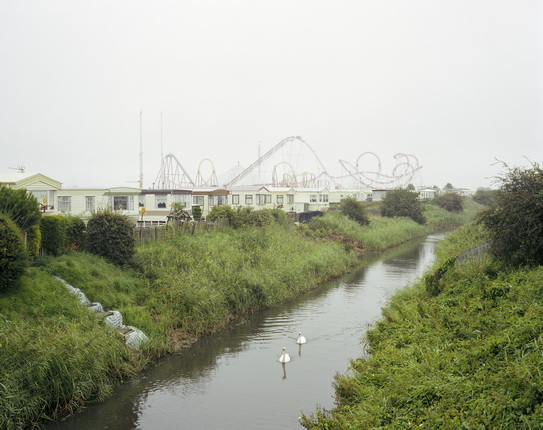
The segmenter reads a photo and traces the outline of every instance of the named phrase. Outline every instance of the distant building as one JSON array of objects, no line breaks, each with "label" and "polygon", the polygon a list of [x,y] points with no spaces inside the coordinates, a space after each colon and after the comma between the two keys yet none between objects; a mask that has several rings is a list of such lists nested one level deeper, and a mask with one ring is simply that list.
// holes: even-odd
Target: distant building
[{"label": "distant building", "polygon": [[[250,207],[254,209],[280,209],[286,212],[300,213],[305,212],[325,212],[332,205],[338,205],[344,198],[351,197],[361,201],[370,201],[375,198],[380,199],[386,194],[386,190],[346,190],[342,189],[277,187],[257,185],[246,185],[226,187],[217,187],[174,189],[143,189],[132,187],[94,188],[74,188],[62,189],[61,183],[41,174],[0,174],[0,183],[15,189],[26,189],[37,198],[41,208],[48,214],[69,214],[89,218],[94,211],[110,208],[121,212],[147,226],[167,223],[168,216],[174,206],[184,209],[191,216],[194,206],[201,206],[203,218],[207,216],[214,206],[225,205],[233,207]],[[236,173],[237,168],[230,173]]]}]

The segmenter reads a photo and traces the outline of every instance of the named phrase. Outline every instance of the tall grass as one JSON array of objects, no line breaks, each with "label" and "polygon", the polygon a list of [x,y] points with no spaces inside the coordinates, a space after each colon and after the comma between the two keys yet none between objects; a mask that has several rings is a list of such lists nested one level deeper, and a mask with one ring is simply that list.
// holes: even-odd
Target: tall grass
[{"label": "tall grass", "polygon": [[22,429],[42,418],[55,418],[77,408],[84,399],[103,398],[111,392],[113,383],[138,371],[142,366],[129,352],[117,332],[103,326],[95,314],[83,308],[66,288],[46,274],[36,269],[31,269],[19,289],[10,291],[0,296],[0,429]]},{"label": "tall grass", "polygon": [[229,324],[232,319],[256,310],[272,306],[290,299],[330,278],[344,273],[355,261],[354,256],[346,253],[340,245],[333,243],[319,244],[308,241],[277,225],[258,228],[219,231],[214,233],[203,232],[194,236],[180,235],[166,242],[146,244],[138,249],[137,260],[144,276],[152,281],[152,287],[146,303],[161,315],[167,315],[172,324],[172,328],[196,335],[212,332]]}]

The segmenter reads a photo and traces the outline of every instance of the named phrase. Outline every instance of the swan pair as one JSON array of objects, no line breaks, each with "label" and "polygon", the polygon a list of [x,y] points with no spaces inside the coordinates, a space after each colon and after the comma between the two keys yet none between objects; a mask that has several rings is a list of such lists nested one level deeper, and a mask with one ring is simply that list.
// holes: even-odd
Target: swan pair
[{"label": "swan pair", "polygon": [[[286,347],[283,347],[281,351],[282,351],[282,354],[279,359],[279,362],[284,363],[286,363],[290,361],[290,356],[286,351]],[[296,343],[300,345],[304,344],[307,342],[305,337],[301,335],[301,331],[300,333],[299,331],[298,336]]]}]

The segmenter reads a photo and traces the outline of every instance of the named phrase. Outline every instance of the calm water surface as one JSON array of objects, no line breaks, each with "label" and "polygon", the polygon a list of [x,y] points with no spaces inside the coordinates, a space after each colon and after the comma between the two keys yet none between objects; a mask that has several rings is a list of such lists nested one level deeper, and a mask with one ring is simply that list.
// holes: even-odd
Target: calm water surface
[{"label": "calm water surface", "polygon": [[[380,316],[380,309],[395,290],[407,285],[420,276],[433,261],[435,246],[444,236],[435,235],[402,246],[376,256],[367,256],[358,270],[338,280],[326,284],[317,290],[293,302],[276,309],[260,312],[245,323],[222,333],[203,339],[181,353],[163,358],[151,370],[117,388],[112,397],[103,403],[90,405],[82,412],[61,422],[48,425],[48,430],[145,429],[302,429],[297,420],[301,413],[311,414],[318,405],[328,409],[334,407],[332,382],[335,374],[346,372],[350,359],[365,354],[361,341],[365,332]],[[284,365],[277,361],[284,345],[292,360]],[[307,343],[300,347],[295,342],[299,330],[308,339]]]}]

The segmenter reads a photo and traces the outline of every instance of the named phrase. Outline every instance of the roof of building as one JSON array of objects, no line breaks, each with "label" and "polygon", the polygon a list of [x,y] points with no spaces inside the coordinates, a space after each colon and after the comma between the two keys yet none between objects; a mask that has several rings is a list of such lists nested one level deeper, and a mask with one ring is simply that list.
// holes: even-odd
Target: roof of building
[{"label": "roof of building", "polygon": [[44,175],[40,173],[9,173],[5,174],[0,174],[0,184],[5,184],[17,189],[22,188],[27,188],[35,184],[40,183],[57,189],[61,188],[62,183]]}]

